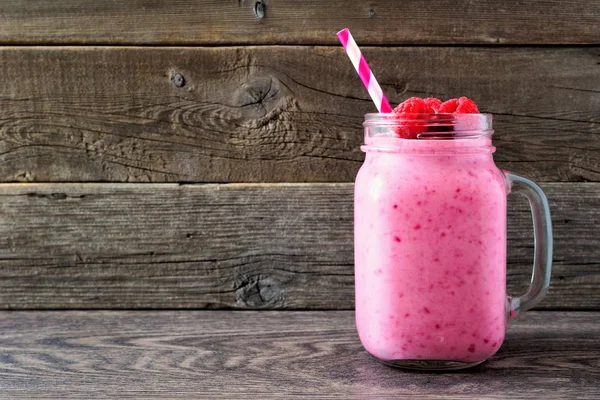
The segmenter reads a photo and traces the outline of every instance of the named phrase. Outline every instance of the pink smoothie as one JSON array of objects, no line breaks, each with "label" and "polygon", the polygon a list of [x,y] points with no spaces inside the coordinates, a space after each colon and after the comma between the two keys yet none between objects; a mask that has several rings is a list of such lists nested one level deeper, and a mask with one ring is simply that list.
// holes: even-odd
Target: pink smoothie
[{"label": "pink smoothie", "polygon": [[395,140],[391,147],[382,139],[373,139],[362,148],[367,152],[365,162],[356,179],[355,194],[355,243],[356,321],[359,335],[363,345],[374,356],[383,360],[448,360],[474,363],[485,360],[498,350],[504,338],[506,321],[506,187],[503,175],[494,164],[490,138],[451,140]]}]

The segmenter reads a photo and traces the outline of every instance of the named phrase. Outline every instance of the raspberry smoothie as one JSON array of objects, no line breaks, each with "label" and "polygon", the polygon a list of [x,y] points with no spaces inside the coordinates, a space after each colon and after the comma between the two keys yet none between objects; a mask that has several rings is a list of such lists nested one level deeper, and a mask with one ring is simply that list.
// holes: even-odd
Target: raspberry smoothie
[{"label": "raspberry smoothie", "polygon": [[[404,125],[394,125],[395,133],[378,134],[372,122],[366,121],[365,161],[356,178],[355,193],[355,243],[356,321],[361,342],[372,355],[391,364],[406,366],[427,361],[442,361],[467,366],[486,360],[498,350],[504,338],[506,322],[506,202],[507,188],[504,176],[494,164],[490,137],[480,125],[489,123],[490,116],[471,114],[453,118],[451,133],[444,132],[425,139],[408,137],[398,132]],[[403,132],[414,136],[426,130],[443,131],[447,129],[432,121],[415,124],[414,119]],[[461,122],[471,135],[459,136]]]}]

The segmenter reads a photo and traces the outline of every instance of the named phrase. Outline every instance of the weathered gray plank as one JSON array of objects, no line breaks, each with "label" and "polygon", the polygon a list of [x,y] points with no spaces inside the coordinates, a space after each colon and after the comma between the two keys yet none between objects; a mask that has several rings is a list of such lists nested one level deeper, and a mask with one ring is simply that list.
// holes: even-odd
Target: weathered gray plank
[{"label": "weathered gray plank", "polygon": [[434,43],[457,44],[569,44],[598,43],[600,36],[600,2],[593,0],[582,1],[570,0],[559,2],[544,0],[499,3],[492,0],[473,2],[462,0],[440,0],[433,3],[423,0],[381,0],[376,2],[331,0],[286,1],[282,0],[247,1],[182,0],[175,2],[152,0],[143,2],[99,0],[5,0],[0,3],[0,42],[12,44],[30,43],[37,44],[315,44],[336,44],[335,32],[345,26],[351,28],[362,44],[423,44]]},{"label": "weathered gray plank", "polygon": [[505,342],[497,354],[485,363],[473,369],[457,373],[431,374],[411,373],[393,369],[377,362],[364,351],[355,332],[354,317],[352,311],[300,312],[235,312],[231,311],[139,312],[26,312],[0,313],[1,338],[0,375],[3,396],[12,399],[166,398],[189,399],[205,398],[216,399],[250,398],[271,399],[291,398],[346,399],[537,399],[598,399],[600,391],[600,312],[532,312],[513,322],[509,327]]},{"label": "weathered gray plank", "polygon": [[[360,150],[362,115],[375,109],[341,48],[268,46],[244,48],[0,48],[0,181],[233,182],[352,181],[364,156]],[[498,166],[527,175],[539,181],[600,181],[600,83],[599,48],[467,48],[411,47],[407,48],[373,48],[365,50],[387,95],[394,104],[409,96],[438,96],[444,98],[467,95],[477,100],[483,110],[495,113]],[[171,77],[182,74],[184,87],[177,87]]]},{"label": "weathered gray plank", "polygon": [[[134,184],[20,184],[0,184],[0,307],[7,309],[102,308],[268,308],[351,309],[353,304],[352,184],[240,184],[218,185]],[[553,212],[555,243],[554,272],[550,294],[539,307],[547,309],[600,309],[600,223],[600,184],[544,184]],[[526,202],[511,198],[509,220],[509,288],[519,292],[529,281],[533,241]]]}]

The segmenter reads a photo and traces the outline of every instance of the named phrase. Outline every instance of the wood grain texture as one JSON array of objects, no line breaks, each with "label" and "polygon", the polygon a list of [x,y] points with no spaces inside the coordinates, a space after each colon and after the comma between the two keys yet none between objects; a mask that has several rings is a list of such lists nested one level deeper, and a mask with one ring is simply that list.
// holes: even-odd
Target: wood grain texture
[{"label": "wood grain texture", "polygon": [[434,3],[424,0],[333,1],[325,0],[290,1],[280,0],[262,1],[262,12],[257,12],[257,1],[251,0],[182,0],[175,2],[152,0],[119,2],[108,0],[5,0],[0,3],[0,44],[162,44],[337,44],[334,32],[348,26],[362,45],[371,44],[426,44],[433,43],[456,44],[569,44],[598,43],[600,38],[600,2],[596,0],[579,1],[569,0],[560,2],[545,0],[499,3],[492,0],[473,2],[462,0],[439,0]]},{"label": "wood grain texture", "polygon": [[[5,309],[152,308],[207,308],[352,309],[354,300],[353,275],[353,184],[240,184],[218,185],[134,184],[25,184],[0,184],[0,307]],[[538,307],[548,309],[600,309],[600,223],[600,184],[544,184],[553,215],[555,243],[553,278],[549,295]],[[530,278],[533,241],[528,207],[525,200],[511,196],[509,218],[509,288],[513,294],[523,291]]]},{"label": "wood grain texture", "polygon": [[506,339],[498,353],[485,363],[473,369],[456,373],[429,374],[400,371],[381,364],[367,354],[358,340],[352,311],[296,312],[235,312],[231,311],[139,312],[24,312],[0,313],[0,382],[3,397],[13,399],[167,398],[188,399],[206,398],[215,399],[307,399],[403,399],[408,397],[422,399],[598,399],[600,391],[600,312],[531,312],[515,320],[509,327]]},{"label": "wood grain texture", "polygon": [[[321,182],[352,181],[364,157],[360,149],[363,115],[375,109],[341,48],[268,46],[220,48],[174,48],[72,47],[0,48],[0,181],[232,182]],[[600,181],[600,48],[477,48],[406,47],[402,48],[372,48],[364,50],[392,104],[411,96],[455,97],[466,94],[475,99],[484,111],[495,113],[497,165],[540,181]]]}]

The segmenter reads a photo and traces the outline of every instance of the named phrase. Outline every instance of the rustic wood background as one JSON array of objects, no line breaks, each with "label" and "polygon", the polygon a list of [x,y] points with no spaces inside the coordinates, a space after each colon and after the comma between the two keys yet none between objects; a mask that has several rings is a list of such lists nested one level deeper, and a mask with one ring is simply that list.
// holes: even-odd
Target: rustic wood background
[{"label": "rustic wood background", "polygon": [[[0,1],[0,282],[0,309],[180,308],[226,308],[349,309],[353,308],[352,182],[364,156],[360,151],[362,116],[374,108],[334,35],[337,30],[349,26],[394,105],[409,96],[472,97],[488,112],[494,113],[498,166],[537,180],[548,194],[553,214],[555,241],[554,273],[550,293],[539,309],[600,310],[600,1],[469,2],[465,0],[301,1],[213,1],[203,0],[114,2],[109,0]],[[529,279],[533,243],[526,201],[512,198],[509,219],[509,289],[522,291]]]}]

